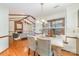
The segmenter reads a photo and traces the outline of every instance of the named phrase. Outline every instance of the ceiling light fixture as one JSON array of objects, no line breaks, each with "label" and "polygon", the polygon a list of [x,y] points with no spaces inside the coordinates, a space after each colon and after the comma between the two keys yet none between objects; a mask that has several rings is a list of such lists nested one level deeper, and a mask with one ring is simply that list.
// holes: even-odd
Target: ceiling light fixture
[{"label": "ceiling light fixture", "polygon": [[47,21],[45,21],[44,16],[44,3],[40,3],[41,8],[40,15],[40,20],[37,20],[37,23],[47,23]]},{"label": "ceiling light fixture", "polygon": [[41,3],[41,18],[40,16],[41,22],[46,23],[45,19],[43,18],[44,16],[44,3]]}]

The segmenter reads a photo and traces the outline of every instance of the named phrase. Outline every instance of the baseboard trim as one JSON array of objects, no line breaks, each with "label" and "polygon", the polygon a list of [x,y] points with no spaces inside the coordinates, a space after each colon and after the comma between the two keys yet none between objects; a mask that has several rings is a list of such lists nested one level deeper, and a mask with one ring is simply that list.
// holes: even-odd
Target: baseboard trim
[{"label": "baseboard trim", "polygon": [[75,54],[75,55],[79,56],[79,54],[68,51],[64,49],[61,50],[64,51]]}]

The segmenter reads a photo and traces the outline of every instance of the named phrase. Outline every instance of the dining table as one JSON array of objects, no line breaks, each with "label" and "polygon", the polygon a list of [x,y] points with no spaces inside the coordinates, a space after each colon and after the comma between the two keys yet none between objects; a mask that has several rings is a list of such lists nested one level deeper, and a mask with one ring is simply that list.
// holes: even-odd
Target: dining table
[{"label": "dining table", "polygon": [[56,56],[62,56],[64,54],[61,52],[64,47],[64,44],[63,39],[65,39],[61,36],[55,37],[50,37],[38,36],[30,36],[33,37],[37,42],[38,38],[40,39],[51,40],[51,48],[53,48],[54,54]]}]

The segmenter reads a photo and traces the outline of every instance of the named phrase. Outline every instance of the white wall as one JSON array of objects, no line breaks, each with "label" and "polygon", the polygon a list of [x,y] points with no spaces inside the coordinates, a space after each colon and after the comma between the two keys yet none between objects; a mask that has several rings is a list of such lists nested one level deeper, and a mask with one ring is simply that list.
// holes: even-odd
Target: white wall
[{"label": "white wall", "polygon": [[53,14],[49,16],[44,17],[48,20],[54,19],[61,18],[66,16],[66,11],[64,10],[65,11],[61,11]]},{"label": "white wall", "polygon": [[[9,21],[8,17],[9,11],[7,8],[0,6],[0,36],[4,36],[9,34]],[[8,48],[9,46],[9,38],[7,37],[3,38],[0,38],[0,52],[1,52]]]}]

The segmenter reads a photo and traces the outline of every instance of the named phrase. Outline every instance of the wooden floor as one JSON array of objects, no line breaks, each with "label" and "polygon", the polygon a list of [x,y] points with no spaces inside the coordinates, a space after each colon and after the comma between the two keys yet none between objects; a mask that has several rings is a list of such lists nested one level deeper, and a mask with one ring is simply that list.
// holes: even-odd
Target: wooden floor
[{"label": "wooden floor", "polygon": [[14,41],[11,43],[9,48],[0,54],[0,56],[27,56],[27,44],[28,44],[27,40],[19,40],[17,41],[18,40]]},{"label": "wooden floor", "polygon": [[[28,40],[16,40],[18,41],[14,41],[10,43],[10,47],[6,50],[4,52],[0,53],[0,56],[28,56],[28,50],[27,45],[28,47]],[[77,55],[72,53],[62,50],[64,51],[61,51],[63,56],[75,56]],[[32,50],[30,55],[32,56],[33,55]]]}]

